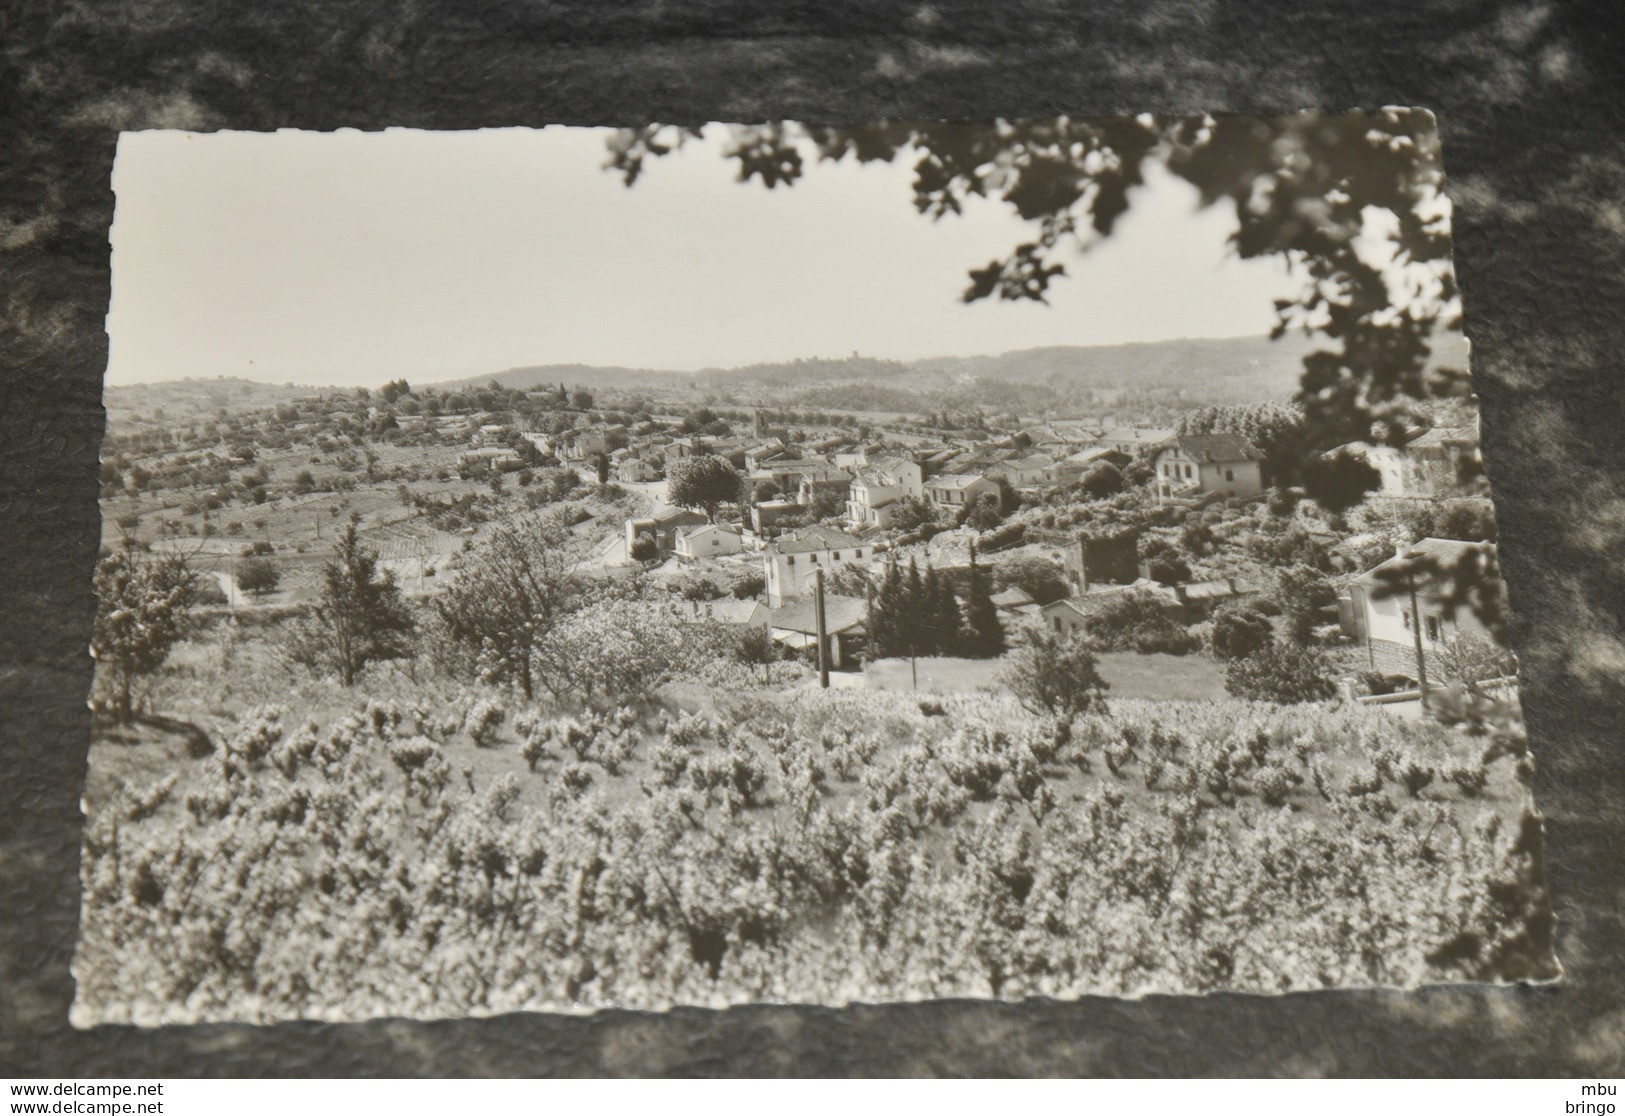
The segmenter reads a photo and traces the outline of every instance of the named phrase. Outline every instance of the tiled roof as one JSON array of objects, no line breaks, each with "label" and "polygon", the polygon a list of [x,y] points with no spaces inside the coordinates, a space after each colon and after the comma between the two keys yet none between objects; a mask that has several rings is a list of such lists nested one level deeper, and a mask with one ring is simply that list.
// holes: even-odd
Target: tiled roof
[{"label": "tiled roof", "polygon": [[1381,581],[1380,571],[1393,569],[1413,556],[1430,559],[1441,567],[1448,569],[1456,565],[1468,551],[1487,548],[1493,555],[1495,545],[1433,538],[1425,538],[1406,548],[1404,554],[1389,558],[1354,580],[1370,584]]},{"label": "tiled roof", "polygon": [[934,477],[926,483],[926,487],[951,490],[963,489],[986,479],[980,473],[968,473],[966,474],[945,474]]},{"label": "tiled roof", "polygon": [[1214,433],[1199,435],[1181,435],[1171,440],[1179,449],[1198,463],[1209,464],[1263,459],[1263,454],[1249,441],[1241,435],[1226,433]]},{"label": "tiled roof", "polygon": [[[867,603],[865,599],[825,593],[825,626],[828,633],[837,633],[863,625],[867,618]],[[778,629],[812,634],[816,633],[815,601],[810,596],[792,600],[769,612],[769,626]]]},{"label": "tiled roof", "polygon": [[817,525],[804,528],[782,537],[773,544],[773,551],[783,554],[793,554],[852,548],[863,545],[857,538],[837,529]]}]

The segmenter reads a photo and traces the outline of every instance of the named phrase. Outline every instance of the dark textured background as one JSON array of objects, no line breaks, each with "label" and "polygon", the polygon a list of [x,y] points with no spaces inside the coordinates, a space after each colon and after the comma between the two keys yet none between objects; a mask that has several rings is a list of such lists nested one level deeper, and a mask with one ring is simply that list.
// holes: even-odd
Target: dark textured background
[{"label": "dark textured background", "polygon": [[[895,3],[891,0],[651,0],[614,6],[585,0],[420,0],[399,6],[364,1],[8,0],[0,5],[0,359],[5,378],[0,595],[0,1075],[991,1074],[1617,1075],[1625,1069],[1625,824],[1620,695],[1625,659],[1619,577],[1625,517],[1618,376],[1625,339],[1625,14],[1614,3],[1160,0]],[[357,1025],[71,1030],[66,1023],[77,912],[78,797],[85,766],[101,376],[106,357],[111,161],[120,128],[307,129],[877,118],[1374,108],[1391,103],[1437,110],[1457,208],[1456,245],[1520,651],[1567,979],[1558,987],[1051,1003],[782,1008]]]}]

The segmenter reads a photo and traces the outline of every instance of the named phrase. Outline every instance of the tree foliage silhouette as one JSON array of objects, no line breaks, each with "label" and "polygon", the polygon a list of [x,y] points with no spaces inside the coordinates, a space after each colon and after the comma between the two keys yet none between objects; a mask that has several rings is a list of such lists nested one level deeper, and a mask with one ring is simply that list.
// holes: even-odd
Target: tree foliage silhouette
[{"label": "tree foliage silhouette", "polygon": [[[1086,252],[1112,235],[1152,162],[1196,186],[1201,207],[1228,206],[1238,219],[1232,245],[1240,258],[1281,257],[1303,278],[1297,297],[1276,301],[1276,337],[1292,329],[1322,335],[1333,344],[1306,356],[1297,399],[1313,442],[1326,448],[1373,437],[1399,443],[1419,401],[1468,394],[1466,370],[1430,366],[1431,335],[1460,325],[1459,298],[1450,259],[1450,223],[1436,126],[1427,111],[1394,108],[1371,112],[1254,117],[1202,115],[980,123],[898,122],[836,127],[782,123],[733,127],[724,151],[741,182],[788,187],[808,173],[810,163],[913,160],[913,207],[932,221],[960,213],[971,198],[998,198],[1032,226],[1033,235],[1001,258],[970,270],[964,302],[986,299],[1046,301],[1051,284],[1067,274],[1067,257]],[[610,167],[630,186],[644,173],[649,158],[669,155],[702,134],[698,129],[659,125],[618,132],[610,141]]]}]

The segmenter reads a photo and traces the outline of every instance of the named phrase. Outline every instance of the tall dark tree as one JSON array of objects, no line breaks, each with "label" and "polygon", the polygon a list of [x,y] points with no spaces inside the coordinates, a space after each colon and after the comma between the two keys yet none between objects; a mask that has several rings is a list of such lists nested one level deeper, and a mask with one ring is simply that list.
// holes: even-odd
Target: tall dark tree
[{"label": "tall dark tree", "polygon": [[878,586],[874,589],[870,603],[870,636],[871,654],[873,658],[886,658],[908,654],[907,633],[900,623],[905,604],[905,592],[901,572],[894,556],[888,556]]},{"label": "tall dark tree", "polygon": [[406,657],[411,651],[414,622],[390,571],[379,571],[376,552],[360,544],[356,521],[352,520],[333,548],[333,555],[324,566],[320,598],[303,626],[295,632],[291,650],[295,660],[313,668],[333,671],[345,686],[351,686],[368,663]]},{"label": "tall dark tree", "polygon": [[988,570],[976,562],[973,550],[971,559],[964,615],[965,620],[963,643],[964,652],[968,657],[985,658],[996,657],[1004,651],[1006,644],[1003,627],[991,597],[991,580]]},{"label": "tall dark tree", "polygon": [[916,656],[931,654],[933,641],[924,609],[926,604],[924,583],[915,558],[911,556],[903,586],[901,613],[898,620],[908,654]]},{"label": "tall dark tree", "polygon": [[950,585],[946,584],[932,565],[928,565],[924,576],[921,614],[927,626],[933,653],[939,655],[952,655],[959,653],[964,620],[959,605]]}]

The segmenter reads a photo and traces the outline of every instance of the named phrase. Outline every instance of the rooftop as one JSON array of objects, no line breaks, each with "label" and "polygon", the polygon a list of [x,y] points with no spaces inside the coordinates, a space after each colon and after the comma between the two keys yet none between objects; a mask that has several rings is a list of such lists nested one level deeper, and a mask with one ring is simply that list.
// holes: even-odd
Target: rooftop
[{"label": "rooftop", "polygon": [[[862,626],[867,618],[867,601],[860,598],[825,593],[825,632],[836,633]],[[809,634],[816,634],[815,601],[809,596],[788,601],[779,608],[770,610],[768,623],[772,628]]]},{"label": "rooftop", "polygon": [[784,554],[794,554],[854,548],[864,544],[858,539],[838,529],[817,525],[795,531],[776,540],[772,546],[774,552]]},{"label": "rooftop", "polygon": [[1264,455],[1249,441],[1241,435],[1228,433],[1214,433],[1197,435],[1180,435],[1170,440],[1183,452],[1197,462],[1206,464],[1255,460],[1262,460]]},{"label": "rooftop", "polygon": [[974,484],[986,480],[981,473],[966,473],[964,474],[945,474],[934,477],[926,483],[926,487],[951,490],[964,489]]}]

